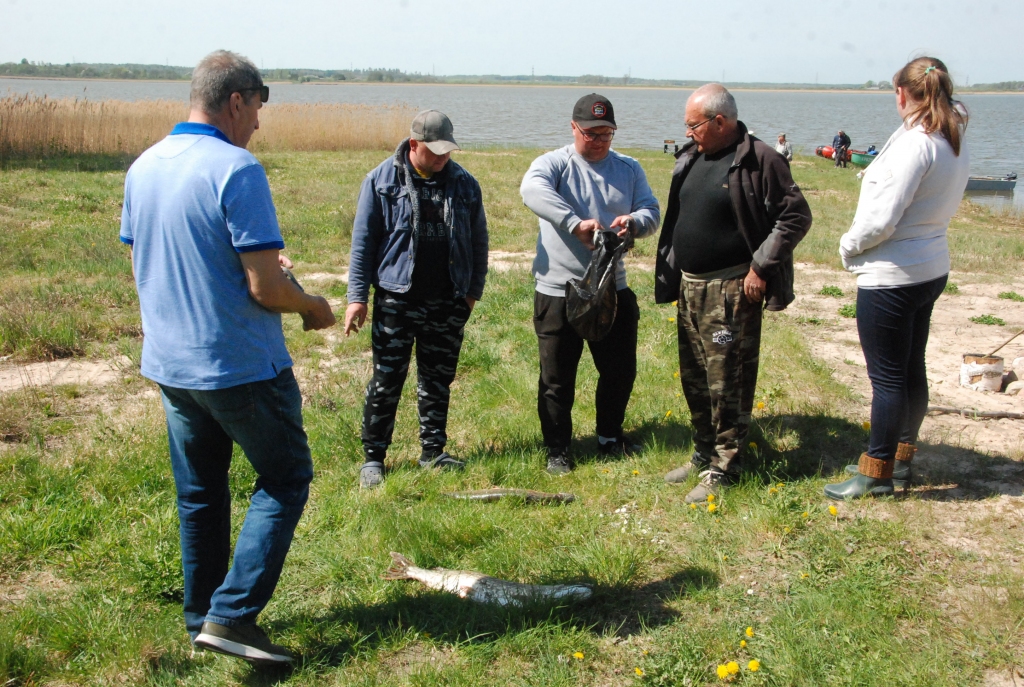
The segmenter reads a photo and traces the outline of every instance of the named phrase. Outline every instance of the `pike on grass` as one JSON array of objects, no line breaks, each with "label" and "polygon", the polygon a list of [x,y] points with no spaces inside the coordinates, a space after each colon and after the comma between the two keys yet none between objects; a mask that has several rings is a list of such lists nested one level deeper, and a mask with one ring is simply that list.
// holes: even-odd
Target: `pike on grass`
[{"label": "pike on grass", "polygon": [[582,584],[558,585],[545,585],[525,584],[503,580],[476,572],[438,568],[428,569],[417,567],[408,559],[399,553],[391,552],[393,563],[383,577],[387,580],[414,579],[432,589],[455,594],[461,598],[504,606],[522,606],[527,604],[557,601],[584,601],[592,596],[592,587]]}]

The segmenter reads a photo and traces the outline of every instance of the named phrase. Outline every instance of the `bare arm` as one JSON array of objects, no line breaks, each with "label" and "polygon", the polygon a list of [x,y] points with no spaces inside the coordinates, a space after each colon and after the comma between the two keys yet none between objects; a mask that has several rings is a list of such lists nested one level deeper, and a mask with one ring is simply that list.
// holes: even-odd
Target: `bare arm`
[{"label": "bare arm", "polygon": [[250,295],[263,307],[273,312],[284,313],[297,313],[302,316],[304,330],[323,329],[335,325],[335,318],[330,306],[324,298],[306,294],[288,279],[281,270],[281,263],[278,249],[241,253],[240,257],[245,272]]}]

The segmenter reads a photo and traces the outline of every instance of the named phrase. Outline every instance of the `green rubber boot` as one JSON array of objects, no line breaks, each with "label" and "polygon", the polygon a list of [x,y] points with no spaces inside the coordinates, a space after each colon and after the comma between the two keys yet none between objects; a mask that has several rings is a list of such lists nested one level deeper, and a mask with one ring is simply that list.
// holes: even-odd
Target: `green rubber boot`
[{"label": "green rubber boot", "polygon": [[[898,489],[905,490],[910,486],[912,478],[911,467],[912,461],[917,449],[913,444],[900,442],[898,446],[896,454],[896,460],[893,472],[892,479],[894,488]],[[859,464],[852,464],[845,467],[845,472],[852,475],[860,474]]]},{"label": "green rubber boot", "polygon": [[893,495],[894,491],[892,476],[895,460],[886,461],[870,457],[865,453],[861,456],[858,466],[858,474],[851,478],[838,484],[828,485],[823,489],[826,497],[835,500],[842,500],[872,496]]}]

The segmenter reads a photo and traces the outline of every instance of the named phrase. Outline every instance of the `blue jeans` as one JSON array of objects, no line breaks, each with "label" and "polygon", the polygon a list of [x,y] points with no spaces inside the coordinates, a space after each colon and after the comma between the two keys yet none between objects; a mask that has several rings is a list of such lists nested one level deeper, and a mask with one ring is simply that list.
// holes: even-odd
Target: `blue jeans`
[{"label": "blue jeans", "polygon": [[[205,620],[229,626],[252,624],[270,599],[279,578],[297,524],[305,505],[314,469],[302,423],[300,391],[290,367],[273,379],[216,390],[201,391],[160,386],[167,420],[172,469],[176,485],[184,579],[184,612],[187,630],[194,639]],[[241,532],[237,538],[230,572],[231,499],[228,476],[234,442],[239,444],[258,476]]]},{"label": "blue jeans", "polygon": [[910,286],[884,289],[858,289],[856,311],[858,331],[873,391],[868,455],[881,460],[894,460],[899,442],[914,443],[927,410],[928,400],[928,386],[925,363],[925,355],[933,306],[946,285],[947,275],[935,280]]}]

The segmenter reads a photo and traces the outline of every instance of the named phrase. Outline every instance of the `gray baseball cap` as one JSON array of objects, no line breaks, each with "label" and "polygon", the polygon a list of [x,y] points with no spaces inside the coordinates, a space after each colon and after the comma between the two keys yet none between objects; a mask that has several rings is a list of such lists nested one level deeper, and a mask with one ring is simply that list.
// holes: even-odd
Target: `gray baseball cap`
[{"label": "gray baseball cap", "polygon": [[424,110],[415,117],[411,126],[410,135],[411,139],[424,142],[429,150],[437,155],[443,155],[454,150],[461,150],[453,136],[453,126],[449,118],[438,110]]}]

